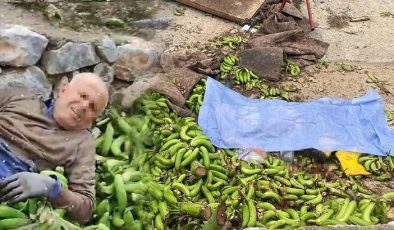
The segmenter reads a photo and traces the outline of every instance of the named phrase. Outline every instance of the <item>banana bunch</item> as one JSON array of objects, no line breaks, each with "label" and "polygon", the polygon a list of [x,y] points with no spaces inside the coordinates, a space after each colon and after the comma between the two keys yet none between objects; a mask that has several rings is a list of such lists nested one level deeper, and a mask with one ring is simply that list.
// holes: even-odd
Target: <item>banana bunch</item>
[{"label": "banana bunch", "polygon": [[232,55],[227,55],[229,56],[226,56],[220,66],[221,76],[222,80],[226,75],[232,71],[234,66],[239,62],[239,60],[236,56]]},{"label": "banana bunch", "polygon": [[53,171],[54,170],[44,170],[40,171],[40,174],[48,176],[54,176],[59,179],[59,180],[61,184],[62,188],[68,188],[68,180],[64,175],[64,168],[62,167],[55,167],[57,168]]},{"label": "banana bunch", "polygon": [[167,119],[170,111],[170,110],[166,102],[166,99],[159,94],[157,93],[151,93],[149,94],[145,94],[136,101],[136,106],[139,110],[144,112],[149,118],[151,121],[157,125],[163,124],[166,117]]},{"label": "banana bunch", "polygon": [[392,174],[394,173],[394,161],[393,157],[388,155],[388,156],[384,158],[379,156],[366,155],[359,157],[359,163],[363,165],[365,169],[375,175],[373,179],[380,180],[387,180],[392,178]]},{"label": "banana bunch", "polygon": [[195,113],[198,114],[203,102],[203,98],[205,91],[206,79],[201,79],[196,85],[193,89],[193,90],[186,102],[187,105],[190,110]]},{"label": "banana bunch", "polygon": [[246,68],[236,68],[235,73],[235,80],[241,83],[245,84],[252,80],[253,79],[257,80],[260,79],[258,76],[251,71]]},{"label": "banana bunch", "polygon": [[279,88],[273,86],[271,87],[265,86],[267,87],[260,87],[260,91],[262,96],[261,95],[261,99],[270,98],[274,99],[277,98],[283,99],[288,101],[290,100],[289,97],[288,92],[284,91],[286,92],[281,91]]},{"label": "banana bunch", "polygon": [[233,37],[227,37],[222,39],[219,43],[223,45],[226,45],[232,49],[236,49],[236,46],[242,43],[243,42],[244,42],[243,38],[240,36],[237,36]]}]

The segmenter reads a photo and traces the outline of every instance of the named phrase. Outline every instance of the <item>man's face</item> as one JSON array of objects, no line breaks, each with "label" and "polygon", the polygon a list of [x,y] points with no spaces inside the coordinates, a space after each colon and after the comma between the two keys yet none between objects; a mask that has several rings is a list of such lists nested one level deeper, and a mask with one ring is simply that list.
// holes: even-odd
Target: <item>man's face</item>
[{"label": "man's face", "polygon": [[59,125],[68,130],[82,130],[90,127],[101,111],[105,108],[107,101],[105,92],[97,86],[97,83],[88,79],[80,81],[76,84],[67,84],[61,87],[59,92],[59,96],[55,102],[54,107],[54,117]]}]

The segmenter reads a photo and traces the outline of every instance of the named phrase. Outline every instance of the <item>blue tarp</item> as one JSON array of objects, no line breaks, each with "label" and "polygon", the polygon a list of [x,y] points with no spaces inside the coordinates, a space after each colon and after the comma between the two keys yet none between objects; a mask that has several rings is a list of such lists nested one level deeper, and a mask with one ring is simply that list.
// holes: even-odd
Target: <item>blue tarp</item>
[{"label": "blue tarp", "polygon": [[250,99],[228,88],[212,78],[208,78],[203,103],[199,113],[198,122],[204,132],[210,139],[213,145],[223,148],[257,148],[267,151],[288,151],[314,148],[323,151],[350,151],[366,153],[377,155],[386,155],[390,150],[394,150],[394,131],[389,128],[384,111],[384,105],[382,99],[376,91],[371,91],[360,97],[349,100],[326,97],[311,102],[291,102],[275,99]]}]

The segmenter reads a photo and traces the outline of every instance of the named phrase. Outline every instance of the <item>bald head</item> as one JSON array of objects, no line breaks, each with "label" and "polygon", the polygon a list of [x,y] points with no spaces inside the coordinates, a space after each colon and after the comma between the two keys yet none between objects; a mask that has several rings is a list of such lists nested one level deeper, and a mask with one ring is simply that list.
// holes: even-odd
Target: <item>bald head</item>
[{"label": "bald head", "polygon": [[106,85],[99,76],[93,73],[81,73],[74,76],[70,83],[64,85],[60,88],[59,95],[55,103],[54,112],[54,117],[58,124],[64,128],[70,130],[77,130],[89,128],[97,117],[105,108],[108,102],[109,93]]},{"label": "bald head", "polygon": [[103,110],[108,102],[109,98],[108,88],[105,82],[97,75],[93,73],[85,72],[87,73],[80,73],[74,76],[73,77],[69,84],[69,86],[73,88],[82,86],[88,88],[90,88],[96,91],[97,95],[101,97],[104,103],[105,104],[103,108],[100,112]]}]

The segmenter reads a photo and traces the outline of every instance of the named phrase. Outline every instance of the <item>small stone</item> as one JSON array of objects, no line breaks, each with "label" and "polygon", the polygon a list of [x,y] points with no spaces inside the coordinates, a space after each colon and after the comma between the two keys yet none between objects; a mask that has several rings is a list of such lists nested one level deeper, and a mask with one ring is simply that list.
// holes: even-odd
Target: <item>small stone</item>
[{"label": "small stone", "polygon": [[102,78],[104,82],[110,83],[113,82],[114,78],[114,70],[109,64],[105,63],[98,63],[94,68],[94,73],[95,73]]}]

